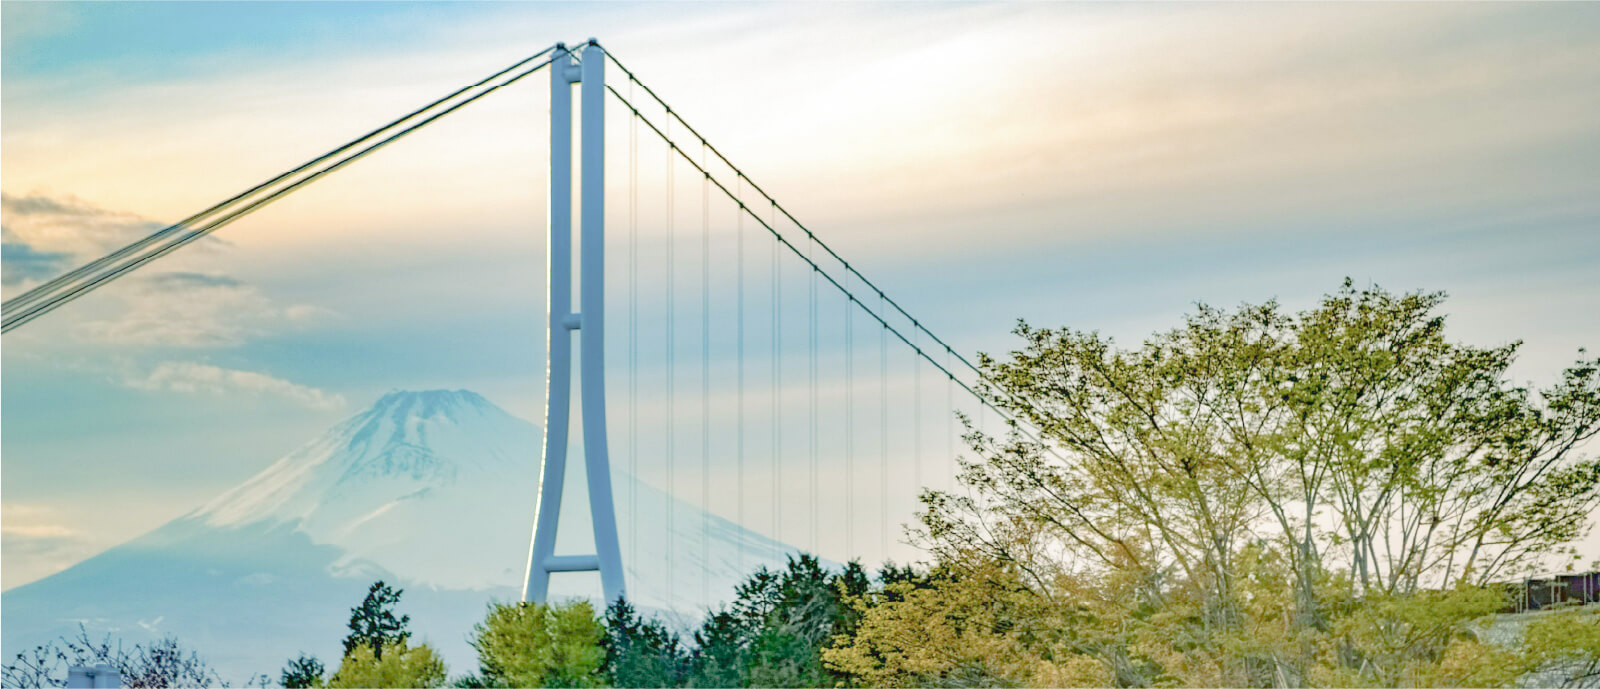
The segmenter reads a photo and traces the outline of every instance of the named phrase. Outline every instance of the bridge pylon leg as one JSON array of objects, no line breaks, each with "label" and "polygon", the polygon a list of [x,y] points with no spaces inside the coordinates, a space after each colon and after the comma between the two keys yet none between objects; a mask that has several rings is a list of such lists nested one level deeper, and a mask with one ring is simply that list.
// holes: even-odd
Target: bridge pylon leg
[{"label": "bridge pylon leg", "polygon": [[[593,39],[583,48],[581,67],[574,67],[569,49],[559,44],[551,65],[550,146],[550,191],[548,225],[548,288],[546,416],[539,499],[522,597],[523,601],[546,602],[551,572],[599,571],[608,603],[623,597],[625,586],[612,494],[605,413],[604,336],[604,52]],[[590,509],[594,536],[595,555],[556,556],[554,552],[567,461],[572,382],[572,330],[580,330],[583,440]],[[571,84],[580,82],[581,126],[581,161],[580,312],[572,313],[572,109]]]}]

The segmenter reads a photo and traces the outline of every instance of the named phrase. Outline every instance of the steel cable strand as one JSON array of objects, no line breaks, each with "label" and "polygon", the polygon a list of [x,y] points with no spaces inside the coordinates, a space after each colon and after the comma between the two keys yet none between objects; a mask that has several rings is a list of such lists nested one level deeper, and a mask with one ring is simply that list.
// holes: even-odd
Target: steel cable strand
[{"label": "steel cable strand", "polygon": [[[675,415],[676,330],[675,325],[675,215],[674,192],[675,179],[674,170],[676,160],[672,155],[675,149],[669,137],[663,137],[669,148],[666,154],[666,193],[665,197],[667,241],[666,260],[666,361],[666,391],[667,395],[666,430],[666,452],[667,492],[669,499],[665,501],[667,597],[669,605],[675,590],[675,577],[673,565],[675,550],[674,517],[670,497],[676,492],[675,477]],[[634,114],[637,119],[649,123],[635,109]]]},{"label": "steel cable strand", "polygon": [[[736,213],[737,233],[737,313],[736,320],[737,342],[737,436],[736,447],[738,488],[737,493],[737,520],[741,529],[746,528],[745,513],[745,341],[744,303],[745,299],[744,234],[744,219],[742,213]],[[744,574],[746,543],[742,538],[739,546],[738,571]],[[742,185],[739,192],[742,205]]]},{"label": "steel cable strand", "polygon": [[638,203],[638,119],[630,118],[629,133],[629,381],[629,468],[631,480],[629,484],[630,518],[630,561],[637,566],[638,560],[638,447],[637,421],[638,417]]},{"label": "steel cable strand", "polygon": [[[963,360],[948,344],[943,346],[948,361],[940,363],[898,329],[889,323],[882,314],[866,306],[861,299],[855,298],[854,303],[918,355],[948,377],[950,381],[976,400],[1005,419],[1012,428],[1043,450],[1060,457],[1054,448],[1043,443],[1032,431],[1023,427],[1004,411],[995,406],[974,388],[954,375],[950,359]],[[831,274],[824,270],[802,250],[776,230],[774,223],[756,216],[747,205],[740,204],[741,209],[771,234],[777,242],[805,263],[837,290],[850,294]],[[705,170],[673,144],[668,136],[647,117],[638,113],[637,108],[614,88],[607,84],[607,90],[634,113],[654,133],[668,142],[681,158],[703,174]],[[711,183],[728,198],[738,203],[736,195],[714,177],[710,177]],[[886,296],[879,292],[874,295],[889,301]],[[923,329],[924,334],[937,338]]]},{"label": "steel cable strand", "polygon": [[[782,541],[782,493],[781,488],[782,466],[782,400],[781,396],[782,378],[782,280],[780,243],[773,232],[775,239],[772,245],[771,260],[772,300],[772,356],[772,473],[773,517],[773,538]],[[775,212],[771,219],[775,223]]]},{"label": "steel cable strand", "polygon": [[504,87],[512,84],[548,66],[552,60],[548,59],[511,77],[339,160],[335,163],[226,215],[194,229],[157,249],[140,254],[91,280],[80,284],[61,295],[53,296],[19,314],[9,314],[0,325],[0,332],[8,332],[49,312],[116,278],[188,244],[256,211],[312,182],[332,173],[373,153]]},{"label": "steel cable strand", "polygon": [[[803,231],[811,232],[769,194],[752,180],[685,120],[653,90],[624,65],[605,46],[600,46],[603,54],[628,76],[630,81],[638,84],[653,99],[658,103],[692,135],[708,147],[711,153],[748,182],[753,190],[772,203],[774,208]],[[818,239],[818,246],[853,273],[871,291],[882,294],[882,290],[868,278],[852,267],[827,244]],[[887,303],[891,306],[916,328],[926,334],[941,346],[950,347],[943,340],[923,326],[894,300],[885,297]],[[976,373],[981,373],[980,369],[951,348],[951,352],[957,360]]]},{"label": "steel cable strand", "polygon": [[[642,81],[604,46],[599,46],[605,56],[626,74],[631,84],[638,84],[653,99],[664,108],[671,119],[676,119],[682,126],[735,174],[750,184],[751,188],[772,204],[775,211],[781,213],[798,228],[814,238],[814,234],[737,166],[735,165],[646,84]],[[936,344],[942,346],[949,354],[981,379],[983,371],[913,317],[896,301],[887,297],[883,290],[845,260],[823,241],[815,239],[818,245],[830,256],[841,264],[847,272],[853,273],[868,289],[877,293],[916,330],[928,335]],[[1036,433],[1021,429],[1021,420],[993,406],[988,405],[1012,426],[1037,445],[1059,458],[1059,453],[1039,440]],[[1011,404],[1021,407],[1027,406],[1027,402],[1000,390]],[[912,345],[907,341],[909,345],[921,352],[917,345]],[[962,385],[970,391],[970,386]],[[629,108],[635,107],[629,102]]]},{"label": "steel cable strand", "polygon": [[[881,545],[886,561],[889,548],[888,503],[889,490],[888,447],[888,407],[887,328],[881,328],[879,334],[880,430],[880,473]],[[883,298],[880,294],[880,311],[882,309]]]},{"label": "steel cable strand", "polygon": [[[845,531],[847,556],[853,556],[855,552],[853,539],[855,522],[854,511],[855,480],[854,475],[854,415],[854,341],[852,304],[847,301],[844,308],[845,376],[845,456],[846,524]],[[848,272],[844,277],[848,288],[849,278]]]},{"label": "steel cable strand", "polygon": [[483,85],[559,48],[562,44],[555,44],[541,51],[476,82],[455,91],[313,159],[187,217],[171,225],[44,283],[4,303],[0,310],[11,312],[45,298],[74,282],[178,232],[184,228],[192,226],[197,222],[302,172],[360,145],[460,95]]},{"label": "steel cable strand", "polygon": [[814,242],[808,242],[808,261],[812,266],[809,284],[808,319],[809,398],[809,452],[810,546],[813,555],[817,553],[819,536],[818,521],[818,457],[818,351],[817,276],[820,271],[810,255]]},{"label": "steel cable strand", "polygon": [[[710,176],[708,172],[703,176],[701,202],[702,218],[701,247],[701,307],[701,455],[702,549],[701,553],[703,600],[710,600],[710,584],[709,567],[711,510],[710,505],[710,341],[710,228],[709,212],[710,198],[709,184]],[[702,168],[704,165],[704,149],[702,155]]]}]

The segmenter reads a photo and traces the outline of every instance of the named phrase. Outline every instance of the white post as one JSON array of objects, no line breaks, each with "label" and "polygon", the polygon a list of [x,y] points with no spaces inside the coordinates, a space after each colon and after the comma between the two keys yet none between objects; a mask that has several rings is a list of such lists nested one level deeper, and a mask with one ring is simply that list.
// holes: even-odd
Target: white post
[{"label": "white post", "polygon": [[561,502],[567,456],[570,409],[572,347],[569,326],[575,324],[571,311],[572,270],[571,229],[571,83],[574,79],[570,54],[564,45],[557,45],[550,67],[550,160],[548,209],[547,366],[546,408],[544,443],[540,475],[540,493],[522,597],[524,601],[544,602],[548,590],[549,572],[546,563],[553,555]]},{"label": "white post", "polygon": [[119,688],[123,686],[119,670],[108,664],[99,664],[92,666],[75,666],[69,667],[65,686],[71,689]]},{"label": "white post", "polygon": [[606,426],[604,326],[605,246],[604,154],[605,54],[592,37],[582,54],[581,95],[582,128],[581,201],[581,305],[584,327],[581,335],[584,439],[589,493],[597,558],[607,602],[616,602],[624,593],[624,578],[614,510]]},{"label": "white post", "polygon": [[[581,70],[571,65],[571,52],[559,44],[551,65],[551,157],[549,219],[549,270],[547,340],[547,409],[540,493],[522,600],[545,602],[551,572],[600,571],[605,598],[611,603],[624,595],[624,579],[613,504],[605,418],[604,369],[604,52],[592,38],[583,53]],[[571,400],[572,338],[573,329],[581,329],[583,425],[587,481],[595,541],[595,555],[555,556],[554,552],[565,473]],[[572,312],[571,174],[572,170],[571,83],[581,81],[581,232],[580,315]]]}]

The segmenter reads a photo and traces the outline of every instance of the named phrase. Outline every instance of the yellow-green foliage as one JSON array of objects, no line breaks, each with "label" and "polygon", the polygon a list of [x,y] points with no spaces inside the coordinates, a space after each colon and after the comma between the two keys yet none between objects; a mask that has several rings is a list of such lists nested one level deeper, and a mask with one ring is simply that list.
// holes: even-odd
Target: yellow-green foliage
[{"label": "yellow-green foliage", "polygon": [[[1600,460],[1583,454],[1581,444],[1600,433],[1600,360],[1581,357],[1555,383],[1537,392],[1509,382],[1517,346],[1484,348],[1456,343],[1445,331],[1442,293],[1397,294],[1347,283],[1312,308],[1294,314],[1273,303],[1224,310],[1202,306],[1179,326],[1128,349],[1097,333],[1017,326],[1022,345],[1006,360],[984,358],[979,365],[994,404],[1037,430],[1039,436],[967,434],[974,458],[962,462],[961,490],[925,492],[917,540],[967,588],[982,580],[1016,585],[1019,595],[992,611],[965,604],[955,591],[906,595],[877,615],[866,613],[860,634],[829,660],[859,682],[899,682],[978,667],[983,681],[1045,683],[1045,673],[1018,671],[1020,658],[1061,663],[1078,653],[1098,659],[1121,686],[1493,685],[1510,683],[1528,662],[1517,649],[1494,649],[1471,636],[1474,621],[1500,610],[1505,600],[1494,584],[1570,551],[1600,505]],[[1586,656],[1580,638],[1551,638],[1541,666],[1578,667]],[[931,649],[917,649],[919,620]]]},{"label": "yellow-green foliage", "polygon": [[1593,686],[1600,682],[1600,611],[1590,608],[1554,612],[1534,621],[1523,632],[1521,647],[1523,651],[1522,666],[1526,672],[1540,671],[1564,678],[1568,686]]},{"label": "yellow-green foliage", "polygon": [[409,648],[399,642],[384,645],[381,660],[375,659],[372,647],[364,645],[355,647],[342,661],[338,670],[327,683],[326,687],[351,689],[380,687],[391,688],[429,688],[443,686],[447,676],[445,664],[426,643]]},{"label": "yellow-green foliage", "polygon": [[1318,635],[1318,662],[1311,670],[1312,683],[1339,686],[1501,686],[1515,678],[1499,672],[1510,663],[1511,653],[1478,642],[1468,634],[1469,625],[1498,611],[1506,604],[1505,592],[1498,588],[1480,588],[1462,585],[1447,591],[1425,590],[1403,595],[1374,592],[1363,597],[1337,601],[1328,607],[1328,633]]},{"label": "yellow-green foliage", "polygon": [[605,655],[600,645],[606,630],[587,600],[569,603],[545,605],[534,603],[497,604],[492,606],[485,620],[475,627],[472,643],[478,652],[483,681],[492,686],[527,687],[598,687],[607,683],[602,671]]},{"label": "yellow-green foliage", "polygon": [[1050,608],[998,567],[956,578],[938,575],[922,586],[903,581],[889,584],[883,590],[847,601],[862,617],[853,636],[837,638],[834,646],[823,650],[823,661],[830,670],[849,676],[857,685],[910,687],[952,683],[979,677],[993,684],[1017,686],[1103,686],[1112,682],[1105,664],[1051,642],[1062,627]]}]

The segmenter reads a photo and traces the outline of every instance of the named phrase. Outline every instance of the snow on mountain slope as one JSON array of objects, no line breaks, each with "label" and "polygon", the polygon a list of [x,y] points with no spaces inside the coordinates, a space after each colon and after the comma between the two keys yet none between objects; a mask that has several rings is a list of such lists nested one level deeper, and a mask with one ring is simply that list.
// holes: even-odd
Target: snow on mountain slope
[{"label": "snow on mountain slope", "polygon": [[[401,611],[411,613],[418,636],[437,645],[453,668],[463,672],[474,664],[465,637],[488,601],[516,599],[524,573],[538,486],[541,430],[470,391],[392,391],[375,404],[194,511],[152,532],[50,577],[0,594],[4,653],[9,655],[85,623],[92,629],[127,635],[173,632],[214,657],[218,665],[242,680],[247,672],[272,671],[298,649],[335,655],[345,616],[369,581],[382,577],[407,588]],[[735,584],[756,566],[781,566],[794,549],[698,509],[622,472],[612,472],[629,596],[639,607],[661,611],[685,625],[730,595]],[[578,454],[570,466],[558,553],[591,550]],[[567,574],[553,577],[551,595],[597,596],[597,576]],[[638,519],[627,511],[637,497]]]},{"label": "snow on mountain slope", "polygon": [[[542,439],[537,426],[512,416],[473,392],[461,391],[391,392],[371,407],[189,515],[219,529],[249,524],[293,524],[315,543],[339,546],[348,560],[367,560],[420,584],[449,590],[521,586],[538,491],[538,460]],[[630,598],[640,604],[692,615],[708,607],[755,565],[780,565],[792,549],[669,496],[622,471],[612,471]],[[588,529],[581,456],[574,454],[569,467],[559,552],[592,551],[592,533]],[[556,576],[553,594],[586,592],[582,578]],[[702,526],[709,524],[711,552],[703,552]],[[629,512],[637,496],[638,520]],[[714,597],[706,598],[707,580]]]},{"label": "snow on mountain slope", "polygon": [[340,546],[349,558],[372,560],[416,582],[441,588],[468,589],[512,585],[525,560],[538,478],[539,429],[468,391],[390,392],[374,405],[197,510],[191,516],[219,529],[254,523],[293,523],[316,543]]}]

